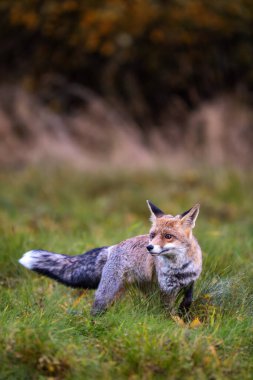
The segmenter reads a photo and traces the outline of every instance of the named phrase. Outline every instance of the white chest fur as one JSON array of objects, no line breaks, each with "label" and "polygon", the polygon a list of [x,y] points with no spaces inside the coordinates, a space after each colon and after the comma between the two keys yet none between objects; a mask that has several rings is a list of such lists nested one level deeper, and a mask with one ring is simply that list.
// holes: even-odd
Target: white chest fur
[{"label": "white chest fur", "polygon": [[180,290],[181,288],[185,287],[198,278],[199,274],[195,269],[195,267],[192,261],[188,259],[183,260],[183,259],[176,258],[172,256],[172,258],[161,255],[156,257],[156,263],[157,279],[161,290],[167,293],[172,293],[176,290]]}]

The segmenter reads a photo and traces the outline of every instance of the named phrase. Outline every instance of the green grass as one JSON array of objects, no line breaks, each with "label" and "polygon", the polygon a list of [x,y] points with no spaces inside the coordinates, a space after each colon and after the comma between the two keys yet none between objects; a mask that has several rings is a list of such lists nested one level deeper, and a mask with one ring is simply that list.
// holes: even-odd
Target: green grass
[{"label": "green grass", "polygon": [[[164,173],[110,174],[90,175],[67,172],[54,172],[41,169],[15,173],[4,173],[0,174],[0,340],[0,379],[195,379],[252,379],[253,365],[253,220],[252,197],[253,179],[250,175],[242,176],[227,172],[186,173],[180,176],[171,176]],[[155,292],[145,297],[133,288],[105,314],[97,318],[91,318],[90,313],[94,292],[72,290],[29,271],[19,265],[17,261],[26,250],[41,248],[69,254],[78,254],[92,247],[116,243],[128,237],[147,232],[149,228],[149,213],[145,201],[150,199],[167,212],[177,214],[199,201],[202,206],[195,233],[203,249],[203,271],[196,287],[191,314],[186,322],[165,313]]]}]

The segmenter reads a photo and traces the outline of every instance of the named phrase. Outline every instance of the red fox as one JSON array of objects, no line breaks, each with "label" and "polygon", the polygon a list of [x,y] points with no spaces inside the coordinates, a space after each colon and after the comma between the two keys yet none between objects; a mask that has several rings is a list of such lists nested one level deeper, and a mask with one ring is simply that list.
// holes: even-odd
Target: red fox
[{"label": "red fox", "polygon": [[190,307],[193,295],[193,285],[200,275],[202,267],[202,255],[200,246],[192,233],[199,211],[199,203],[189,210],[177,216],[167,215],[152,203],[147,201],[151,214],[152,225],[149,235],[142,235],[131,238],[112,246],[96,248],[81,255],[71,256],[49,252],[44,250],[33,250],[25,253],[19,261],[22,265],[29,269],[54,279],[68,286],[89,289],[97,289],[91,313],[94,315],[103,313],[128,284],[137,284],[141,288],[149,283],[155,283],[159,287],[167,306],[171,307],[179,292],[183,290],[184,296],[179,308],[181,312],[187,311]]}]

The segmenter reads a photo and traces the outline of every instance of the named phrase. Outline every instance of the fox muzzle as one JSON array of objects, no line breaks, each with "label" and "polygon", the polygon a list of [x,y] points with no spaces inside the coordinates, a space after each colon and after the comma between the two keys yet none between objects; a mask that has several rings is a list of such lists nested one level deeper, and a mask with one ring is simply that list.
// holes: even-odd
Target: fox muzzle
[{"label": "fox muzzle", "polygon": [[162,252],[162,248],[160,246],[156,245],[149,244],[146,248],[147,248],[148,252],[153,255],[158,255]]}]

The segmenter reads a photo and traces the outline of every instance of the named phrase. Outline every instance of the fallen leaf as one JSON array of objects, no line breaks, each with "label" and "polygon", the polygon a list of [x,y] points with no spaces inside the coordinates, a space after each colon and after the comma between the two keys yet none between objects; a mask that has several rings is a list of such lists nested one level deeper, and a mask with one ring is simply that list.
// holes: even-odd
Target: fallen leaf
[{"label": "fallen leaf", "polygon": [[202,324],[197,316],[190,324],[189,327],[192,328],[197,328],[201,326]]},{"label": "fallen leaf", "polygon": [[180,317],[175,315],[176,316],[172,316],[172,318],[176,323],[178,326],[182,327],[186,327],[186,325],[184,321]]}]

